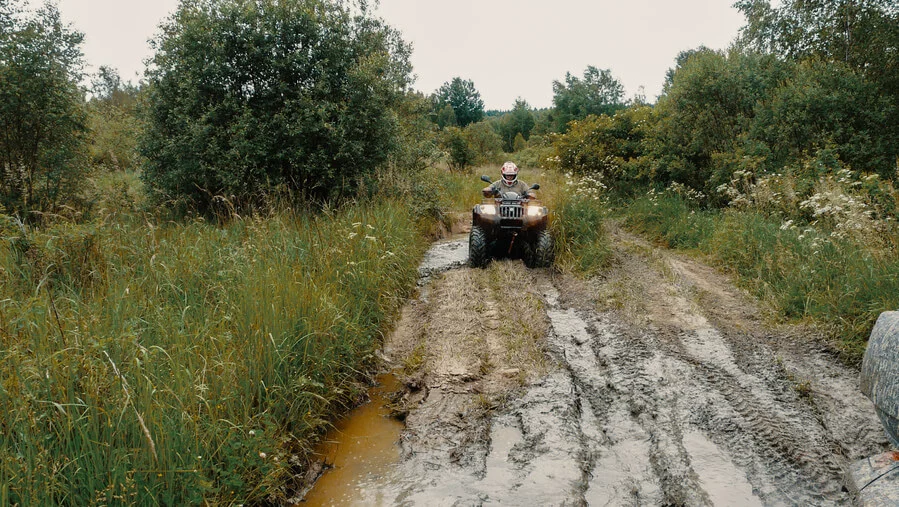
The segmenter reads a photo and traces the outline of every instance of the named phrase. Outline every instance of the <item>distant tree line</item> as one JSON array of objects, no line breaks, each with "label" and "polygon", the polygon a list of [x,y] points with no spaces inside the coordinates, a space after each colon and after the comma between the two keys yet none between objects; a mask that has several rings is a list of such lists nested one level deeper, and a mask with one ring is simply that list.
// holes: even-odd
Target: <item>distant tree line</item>
[{"label": "distant tree line", "polygon": [[138,171],[156,202],[175,201],[206,211],[218,199],[252,207],[274,196],[324,201],[353,195],[370,186],[379,167],[412,171],[441,160],[454,169],[511,158],[528,165],[556,165],[565,170],[602,173],[618,189],[678,183],[705,193],[709,206],[723,203],[714,190],[743,171],[758,174],[787,170],[812,175],[846,166],[887,179],[895,179],[899,140],[899,8],[888,0],[783,1],[776,7],[764,0],[742,0],[736,4],[748,20],[731,49],[722,52],[700,47],[682,52],[666,76],[662,95],[651,105],[641,96],[625,100],[623,86],[610,70],[589,66],[579,76],[570,72],[553,84],[553,108],[537,110],[520,97],[505,111],[488,111],[473,81],[454,76],[429,95],[411,91],[410,48],[393,29],[370,13],[365,2],[336,3],[324,0],[185,0],[161,28],[146,79],[137,85],[123,82],[114,70],[102,66],[89,90],[82,88],[81,35],[67,27],[52,4],[27,14],[19,0],[2,0],[0,8],[0,202],[9,213],[46,213],[83,202],[82,184],[89,173],[106,170]]},{"label": "distant tree line", "polygon": [[821,176],[848,168],[859,173],[895,181],[899,167],[899,8],[895,2],[877,0],[785,1],[775,8],[767,0],[745,0],[735,4],[748,19],[733,47],[725,52],[702,47],[682,52],[667,75],[663,93],[653,107],[635,103],[626,108],[596,114],[568,123],[568,132],[558,139],[554,152],[562,169],[601,174],[612,188],[628,193],[647,186],[678,184],[699,192],[707,206],[726,205],[729,200],[718,188],[742,177],[749,186],[768,174],[784,174],[801,182],[795,191],[806,195]]}]

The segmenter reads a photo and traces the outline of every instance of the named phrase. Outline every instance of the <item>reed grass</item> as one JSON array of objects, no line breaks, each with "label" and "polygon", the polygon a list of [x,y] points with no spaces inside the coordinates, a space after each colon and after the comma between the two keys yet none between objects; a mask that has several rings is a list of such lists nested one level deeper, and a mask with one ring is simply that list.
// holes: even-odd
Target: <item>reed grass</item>
[{"label": "reed grass", "polygon": [[384,331],[413,288],[425,242],[407,205],[389,201],[314,215],[286,210],[268,217],[237,218],[222,226],[195,219],[186,223],[158,223],[137,214],[88,224],[55,226],[41,230],[24,230],[1,214],[0,277],[0,504],[36,505],[245,503],[284,498],[283,486],[304,467],[306,453],[330,417],[355,401],[362,372],[371,367]]}]

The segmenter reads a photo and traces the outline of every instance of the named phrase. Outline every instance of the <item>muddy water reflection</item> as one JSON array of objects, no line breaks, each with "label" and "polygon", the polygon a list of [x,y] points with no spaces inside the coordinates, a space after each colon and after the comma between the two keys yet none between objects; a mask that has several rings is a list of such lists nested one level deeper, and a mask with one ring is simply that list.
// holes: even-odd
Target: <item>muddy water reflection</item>
[{"label": "muddy water reflection", "polygon": [[404,425],[389,415],[386,396],[400,389],[398,380],[390,373],[377,377],[378,385],[369,391],[370,401],[357,408],[336,424],[334,429],[327,434],[317,452],[332,468],[326,470],[306,497],[304,505],[311,506],[340,505],[391,503],[385,499],[371,498],[370,494],[382,489],[379,485],[388,482],[387,474],[400,459],[400,451],[397,442]]},{"label": "muddy water reflection", "polygon": [[[389,416],[387,395],[401,389],[399,381],[391,373],[378,376],[378,386],[369,391],[370,401],[354,410],[336,424],[334,429],[327,434],[317,453],[327,464],[332,465],[318,480],[312,490],[306,495],[303,505],[311,506],[326,505],[392,505],[397,494],[399,479],[392,477],[400,460],[400,449],[397,442],[404,427],[403,423]],[[427,283],[435,275],[465,265],[468,258],[468,236],[458,235],[448,240],[434,243],[425,256],[419,268],[420,299],[427,299]]]}]

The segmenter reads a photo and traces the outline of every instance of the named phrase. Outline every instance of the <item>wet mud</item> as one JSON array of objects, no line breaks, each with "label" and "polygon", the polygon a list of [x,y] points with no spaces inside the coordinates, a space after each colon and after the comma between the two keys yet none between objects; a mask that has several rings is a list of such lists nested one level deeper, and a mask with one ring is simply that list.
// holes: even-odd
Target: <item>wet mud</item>
[{"label": "wet mud", "polygon": [[485,270],[469,270],[457,255],[468,250],[462,239],[443,243],[421,276],[430,278],[419,299],[409,304],[397,329],[385,344],[384,355],[406,388],[390,406],[406,423],[396,444],[399,457],[378,480],[333,503],[344,505],[849,505],[852,501],[843,479],[851,462],[887,449],[887,442],[871,404],[858,391],[858,371],[840,363],[807,327],[770,325],[758,305],[718,272],[694,260],[655,247],[638,238],[612,228],[616,262],[604,276],[585,283],[549,270],[527,270],[520,261],[497,261]]}]

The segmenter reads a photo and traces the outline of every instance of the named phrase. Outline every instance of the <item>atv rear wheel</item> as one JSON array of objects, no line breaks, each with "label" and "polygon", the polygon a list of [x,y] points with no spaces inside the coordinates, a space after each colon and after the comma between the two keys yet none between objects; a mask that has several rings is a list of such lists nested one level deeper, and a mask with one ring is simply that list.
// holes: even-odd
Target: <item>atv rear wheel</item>
[{"label": "atv rear wheel", "polygon": [[469,266],[476,268],[481,268],[486,267],[489,259],[487,249],[488,251],[487,239],[485,231],[479,226],[473,226],[470,233],[469,244]]},{"label": "atv rear wheel", "polygon": [[539,233],[533,249],[531,267],[550,267],[554,261],[553,239],[549,231],[544,230]]}]

